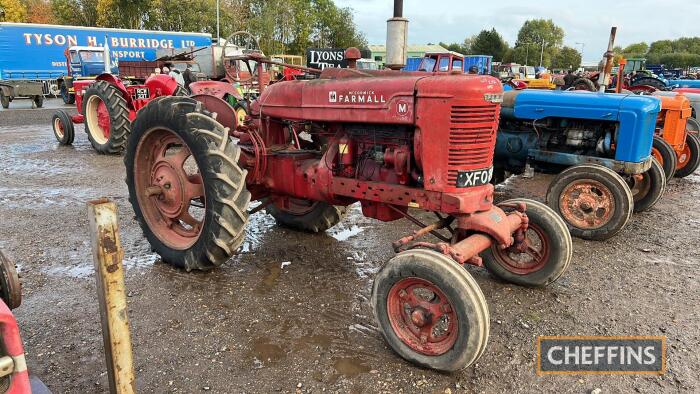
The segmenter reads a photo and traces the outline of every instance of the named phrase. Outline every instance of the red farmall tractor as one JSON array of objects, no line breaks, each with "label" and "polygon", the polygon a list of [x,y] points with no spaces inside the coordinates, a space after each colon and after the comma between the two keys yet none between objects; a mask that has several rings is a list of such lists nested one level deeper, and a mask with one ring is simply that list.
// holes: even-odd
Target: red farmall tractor
[{"label": "red farmall tractor", "polygon": [[[489,314],[484,295],[464,264],[483,266],[500,279],[528,286],[545,286],[561,276],[571,261],[572,242],[565,223],[544,204],[528,200],[510,200],[495,206],[490,181],[502,91],[501,83],[493,77],[327,68],[317,80],[280,82],[266,87],[241,125],[224,105],[215,110],[190,97],[158,97],[140,111],[133,124],[126,151],[125,160],[130,201],[147,239],[166,263],[188,270],[211,270],[231,258],[243,242],[248,216],[264,209],[281,225],[307,232],[322,232],[339,223],[348,204],[361,203],[363,215],[386,222],[406,218],[420,228],[392,243],[397,254],[383,266],[374,281],[371,302],[384,338],[399,355],[421,366],[447,371],[459,370],[475,362],[484,351],[489,333]],[[434,213],[436,221],[425,223],[415,215],[415,209]],[[261,201],[257,207],[249,211],[250,200]]]},{"label": "red farmall tractor", "polygon": [[144,84],[135,85],[112,74],[109,62],[109,50],[105,48],[103,57],[106,71],[92,79],[78,79],[71,82],[74,90],[74,98],[79,114],[71,116],[64,110],[57,110],[52,119],[53,134],[61,145],[71,145],[74,140],[74,123],[85,123],[85,130],[93,147],[97,152],[105,154],[120,154],[123,150],[130,132],[131,124],[139,110],[154,98],[162,96],[184,96],[188,94],[172,77],[165,75],[155,75],[147,79]]}]

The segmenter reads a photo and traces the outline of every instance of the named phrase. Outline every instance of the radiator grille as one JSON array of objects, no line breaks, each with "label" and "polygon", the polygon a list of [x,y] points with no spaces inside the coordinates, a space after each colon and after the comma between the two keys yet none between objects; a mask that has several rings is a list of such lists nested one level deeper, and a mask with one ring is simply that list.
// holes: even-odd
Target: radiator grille
[{"label": "radiator grille", "polygon": [[458,171],[488,168],[492,166],[494,148],[498,123],[498,107],[494,105],[484,106],[452,106],[450,116],[449,150],[448,155],[447,176],[449,184],[456,184]]}]

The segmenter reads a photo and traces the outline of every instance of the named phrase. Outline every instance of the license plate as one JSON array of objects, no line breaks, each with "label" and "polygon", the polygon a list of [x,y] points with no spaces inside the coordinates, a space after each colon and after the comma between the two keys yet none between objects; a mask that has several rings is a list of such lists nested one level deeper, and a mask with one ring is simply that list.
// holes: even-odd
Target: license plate
[{"label": "license plate", "polygon": [[457,178],[457,186],[462,188],[467,187],[472,187],[484,185],[489,183],[492,177],[493,173],[493,167],[487,169],[466,171],[459,171]]},{"label": "license plate", "polygon": [[148,88],[136,88],[135,91],[135,99],[139,100],[140,99],[147,99],[150,97],[149,90]]}]

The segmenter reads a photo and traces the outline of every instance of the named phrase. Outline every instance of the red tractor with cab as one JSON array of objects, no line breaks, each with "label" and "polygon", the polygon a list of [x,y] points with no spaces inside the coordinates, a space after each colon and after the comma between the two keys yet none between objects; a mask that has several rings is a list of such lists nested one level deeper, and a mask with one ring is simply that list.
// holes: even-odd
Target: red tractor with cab
[{"label": "red tractor with cab", "polygon": [[[149,243],[165,262],[186,270],[210,270],[231,259],[243,242],[249,216],[263,210],[274,217],[279,225],[307,232],[322,232],[341,222],[347,206],[359,202],[364,215],[386,223],[405,218],[420,228],[392,243],[396,255],[381,268],[374,281],[371,300],[381,333],[395,352],[418,365],[451,372],[475,363],[487,345],[490,319],[485,297],[464,264],[484,266],[496,276],[510,282],[528,286],[546,286],[562,275],[572,259],[572,240],[563,220],[544,204],[522,198],[494,204],[492,178],[494,149],[503,90],[500,81],[489,76],[449,75],[421,72],[373,71],[328,68],[315,80],[280,82],[267,86],[250,106],[250,114],[240,123],[230,107],[216,101],[204,102],[188,97],[159,97],[138,112],[128,140],[125,161],[130,203]],[[347,51],[351,68],[360,52],[354,48]],[[415,214],[420,210],[435,216],[431,224]],[[261,203],[250,210],[252,199]]]}]

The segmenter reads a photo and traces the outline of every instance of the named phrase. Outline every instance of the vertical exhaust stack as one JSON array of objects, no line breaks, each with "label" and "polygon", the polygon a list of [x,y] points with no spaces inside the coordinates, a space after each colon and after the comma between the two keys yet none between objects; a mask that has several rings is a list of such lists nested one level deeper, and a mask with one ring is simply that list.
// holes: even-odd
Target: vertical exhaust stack
[{"label": "vertical exhaust stack", "polygon": [[612,27],[611,30],[608,47],[606,52],[604,55],[604,60],[605,62],[603,70],[600,74],[598,80],[599,92],[605,92],[608,85],[609,85],[614,61],[614,44],[616,36],[617,27]]},{"label": "vertical exhaust stack", "polygon": [[408,19],[403,18],[403,0],[394,0],[394,16],[387,21],[386,57],[385,62],[385,66],[393,70],[399,70],[405,67],[407,55],[407,43]]}]

